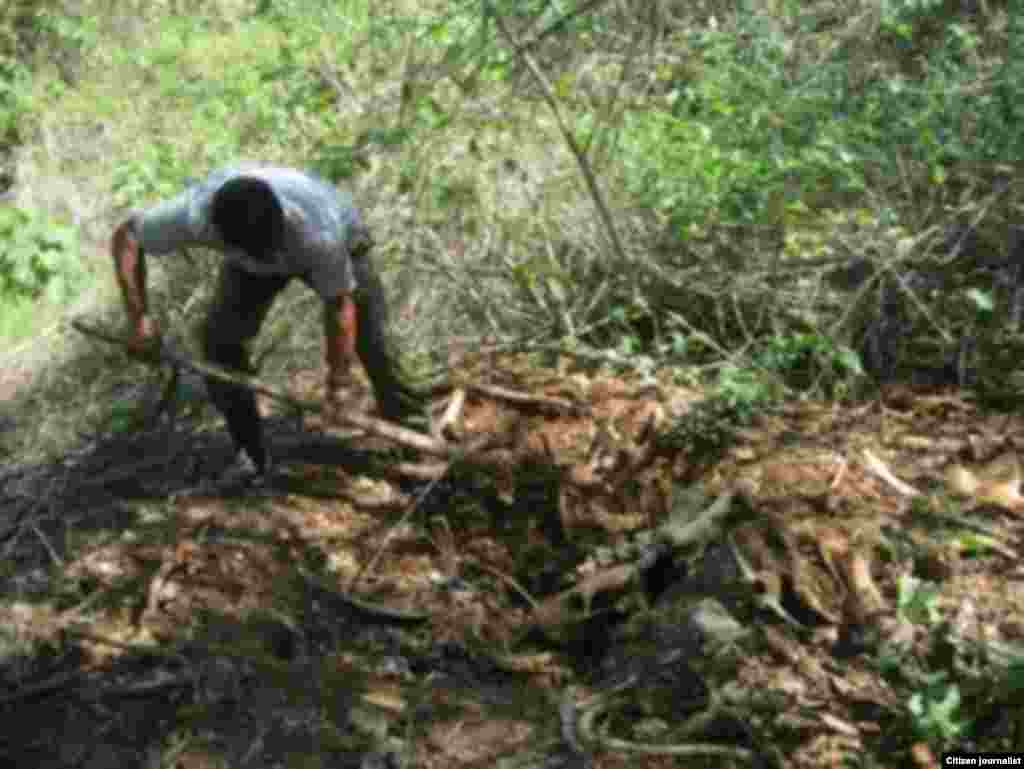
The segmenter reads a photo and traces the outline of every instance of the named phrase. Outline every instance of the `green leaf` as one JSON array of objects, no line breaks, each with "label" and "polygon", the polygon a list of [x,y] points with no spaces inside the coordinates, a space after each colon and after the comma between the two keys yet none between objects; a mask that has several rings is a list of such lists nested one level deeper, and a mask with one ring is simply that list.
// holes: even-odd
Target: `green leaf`
[{"label": "green leaf", "polygon": [[840,346],[836,352],[836,362],[841,369],[852,374],[860,376],[865,374],[860,355],[852,349],[846,346]]},{"label": "green leaf", "polygon": [[990,314],[994,309],[994,301],[990,293],[976,288],[973,288],[967,291],[967,298],[974,306],[976,311],[981,314]]}]

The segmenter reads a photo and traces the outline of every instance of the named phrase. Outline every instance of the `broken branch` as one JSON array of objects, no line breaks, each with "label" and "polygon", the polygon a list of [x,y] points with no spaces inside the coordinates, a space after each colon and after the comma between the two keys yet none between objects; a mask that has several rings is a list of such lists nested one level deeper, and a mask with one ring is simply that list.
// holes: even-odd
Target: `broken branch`
[{"label": "broken branch", "polygon": [[[386,439],[397,445],[402,446],[445,460],[447,464],[438,467],[438,476],[443,475],[450,463],[462,463],[486,469],[499,464],[485,456],[485,452],[495,446],[495,437],[485,436],[463,447],[384,420],[353,411],[334,411],[334,418],[345,427],[356,427],[373,436]],[[160,361],[169,365],[187,369],[208,377],[227,382],[279,401],[297,410],[322,414],[326,411],[322,403],[297,398],[254,377],[226,370],[214,365],[198,361],[167,345],[162,345],[157,354]],[[127,340],[77,319],[70,323],[80,333],[112,345],[128,348]],[[324,426],[324,434],[335,436],[346,431],[340,428]],[[434,477],[433,468],[430,468],[429,477]]]},{"label": "broken branch", "polygon": [[466,388],[473,392],[498,400],[502,400],[514,405],[525,406],[532,406],[553,411],[559,414],[575,415],[586,409],[582,405],[563,398],[530,394],[493,385],[479,384],[466,384]]},{"label": "broken branch", "polygon": [[[297,410],[315,413],[324,413],[324,406],[317,402],[297,398],[254,377],[229,371],[208,363],[198,361],[164,344],[158,352],[159,359],[166,364],[190,370],[207,377],[230,383],[277,400]],[[451,460],[462,458],[463,452],[457,447],[410,429],[379,419],[355,412],[335,412],[337,420],[349,426],[357,427],[373,435],[425,453]],[[112,345],[128,348],[127,341],[105,330],[97,328],[77,319],[70,322],[73,328],[85,335]],[[330,435],[335,431],[328,427],[324,431]]]}]

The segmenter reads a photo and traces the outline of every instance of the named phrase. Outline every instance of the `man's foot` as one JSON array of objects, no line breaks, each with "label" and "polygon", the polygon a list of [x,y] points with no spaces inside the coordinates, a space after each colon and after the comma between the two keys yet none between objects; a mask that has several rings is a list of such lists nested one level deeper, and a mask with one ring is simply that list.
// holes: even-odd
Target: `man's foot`
[{"label": "man's foot", "polygon": [[262,445],[257,446],[249,446],[239,452],[239,458],[247,461],[247,467],[251,468],[254,473],[258,475],[264,475],[270,470],[270,458],[268,453]]},{"label": "man's foot", "polygon": [[235,456],[234,461],[225,468],[216,481],[217,485],[231,487],[235,486],[248,487],[265,485],[271,465],[267,452],[262,452],[261,463],[255,461],[247,450],[239,450]]}]

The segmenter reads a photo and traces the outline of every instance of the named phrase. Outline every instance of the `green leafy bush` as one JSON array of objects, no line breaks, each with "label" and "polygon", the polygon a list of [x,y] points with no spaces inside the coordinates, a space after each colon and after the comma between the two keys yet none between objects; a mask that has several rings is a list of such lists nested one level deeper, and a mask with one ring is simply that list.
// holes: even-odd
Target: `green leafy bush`
[{"label": "green leafy bush", "polygon": [[25,299],[45,298],[54,301],[61,301],[73,297],[81,287],[85,273],[79,261],[76,235],[73,228],[61,225],[32,210],[12,206],[0,208],[0,298]]},{"label": "green leafy bush", "polygon": [[753,356],[754,361],[761,367],[781,375],[788,386],[805,391],[812,388],[820,388],[835,396],[838,387],[850,379],[865,374],[858,354],[848,347],[839,344],[830,338],[818,333],[796,333],[770,337]]},{"label": "green leafy bush", "polygon": [[27,69],[16,60],[0,54],[0,154],[4,153],[17,143],[24,116],[28,109],[27,93],[29,77]]},{"label": "green leafy bush", "polygon": [[61,80],[67,84],[77,76],[80,52],[86,43],[86,28],[81,19],[67,12],[63,5],[52,0],[10,0],[0,5],[0,159],[23,139],[31,108],[30,92],[34,70],[40,62],[40,53],[45,51],[45,62],[54,66]]},{"label": "green leafy bush", "polygon": [[913,694],[908,701],[908,708],[915,731],[923,738],[943,747],[954,744],[968,733],[971,724],[970,720],[964,718],[960,688],[945,671],[936,671],[925,676],[922,688]]},{"label": "green leafy bush", "polygon": [[[966,16],[935,22],[936,0],[886,2],[876,29],[837,31],[825,40],[831,53],[819,57],[797,54],[804,40],[809,47],[822,39],[821,32],[795,29],[784,35],[779,20],[755,11],[720,28],[699,28],[677,36],[684,55],[652,73],[662,92],[660,100],[624,116],[622,144],[627,184],[643,201],[670,218],[680,235],[707,227],[711,222],[774,223],[792,206],[829,209],[885,191],[913,207],[915,194],[927,186],[945,183],[952,168],[1013,161],[1024,147],[1019,125],[1024,114],[1024,67],[1019,56],[1008,56],[999,71],[981,56],[982,37]],[[877,61],[867,70],[858,33],[872,34]],[[1009,46],[1019,46],[1021,20],[1011,16],[1006,34]],[[891,173],[896,167],[904,171],[901,179]]]}]

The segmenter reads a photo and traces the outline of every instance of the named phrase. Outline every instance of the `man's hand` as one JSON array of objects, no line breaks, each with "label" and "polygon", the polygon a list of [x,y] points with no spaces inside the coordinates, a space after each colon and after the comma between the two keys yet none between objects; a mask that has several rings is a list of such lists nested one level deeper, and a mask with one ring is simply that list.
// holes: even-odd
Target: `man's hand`
[{"label": "man's hand", "polygon": [[149,315],[144,314],[132,324],[131,334],[127,344],[130,354],[144,362],[155,363],[160,360],[161,337],[158,325]]}]

